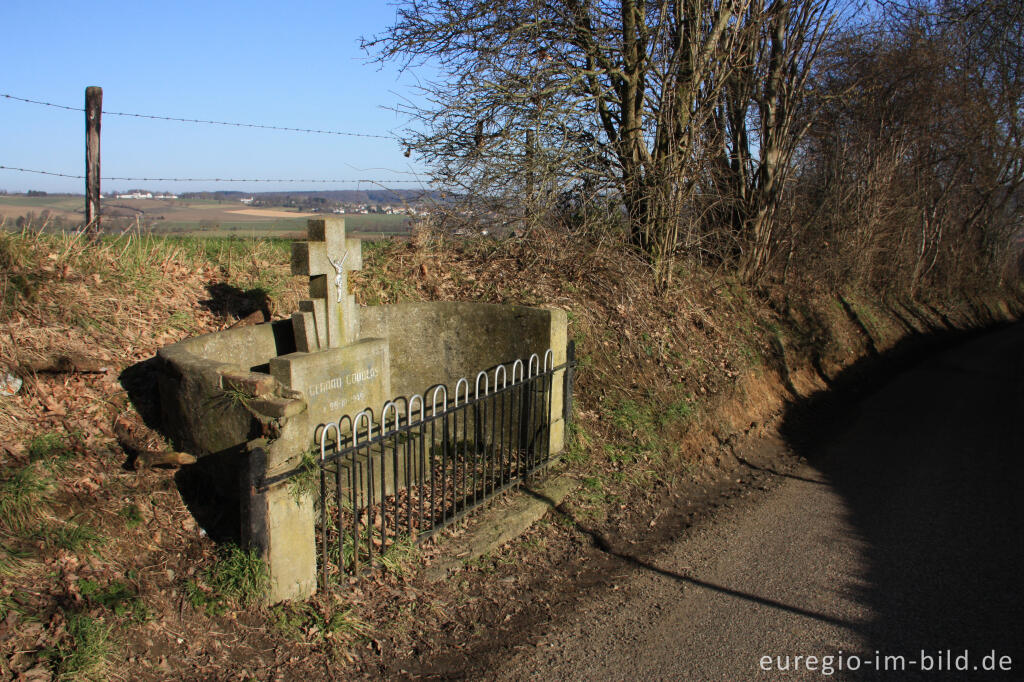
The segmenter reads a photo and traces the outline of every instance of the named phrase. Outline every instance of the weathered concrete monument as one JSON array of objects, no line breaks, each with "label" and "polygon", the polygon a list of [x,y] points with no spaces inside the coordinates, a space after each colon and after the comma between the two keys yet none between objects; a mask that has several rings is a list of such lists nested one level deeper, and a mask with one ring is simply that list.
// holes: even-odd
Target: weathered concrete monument
[{"label": "weathered concrete monument", "polygon": [[[393,454],[381,440],[374,450],[334,464],[339,500],[344,486],[352,488],[353,500],[368,497],[363,515],[354,517],[355,559],[359,560],[360,519],[372,535],[374,522],[382,536],[365,542],[369,554],[388,546],[387,524],[398,526],[400,512],[409,516],[407,534],[414,536],[428,528],[427,511],[452,499],[456,510],[479,491],[500,491],[510,477],[525,473],[523,453],[541,437],[544,456],[562,451],[565,424],[563,414],[567,344],[565,312],[555,309],[454,302],[359,307],[348,290],[348,273],[362,268],[361,240],[346,237],[343,219],[310,219],[307,240],[292,243],[291,273],[309,278],[309,296],[288,319],[190,338],[159,350],[161,407],[165,431],[179,449],[204,457],[236,462],[243,541],[260,552],[271,572],[271,600],[305,597],[316,590],[318,557],[326,577],[328,531],[339,533],[328,517],[326,494],[296,494],[289,478],[313,455],[321,460],[321,481],[325,480],[324,435],[328,430],[337,450],[346,442],[356,447],[372,438],[394,437]],[[450,435],[449,420],[458,426],[460,402],[468,411],[461,417],[462,439]],[[508,439],[491,436],[516,418]],[[317,524],[322,528],[324,551],[318,555]],[[412,513],[418,504],[419,521],[414,525]],[[476,451],[464,443],[477,439]]]}]

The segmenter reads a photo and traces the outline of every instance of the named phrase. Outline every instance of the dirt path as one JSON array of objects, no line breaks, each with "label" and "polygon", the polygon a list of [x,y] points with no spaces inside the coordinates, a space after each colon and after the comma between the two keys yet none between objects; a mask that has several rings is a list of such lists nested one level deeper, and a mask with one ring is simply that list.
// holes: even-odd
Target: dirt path
[{"label": "dirt path", "polygon": [[[1017,678],[1024,672],[1024,594],[1019,573],[1024,555],[1024,497],[1019,492],[1024,471],[1024,326],[1016,325],[944,353],[900,375],[840,421],[818,429],[820,437],[797,448],[810,462],[789,473],[778,488],[725,508],[711,524],[692,531],[649,562],[617,554],[627,570],[614,589],[600,589],[546,626],[539,645],[522,648],[504,660],[488,660],[485,677],[504,679],[908,679]],[[803,658],[800,672],[761,671],[762,656],[787,656],[818,656],[813,663]],[[1001,674],[979,672],[989,663],[1013,667]],[[961,664],[967,650],[967,672],[947,669]]]}]

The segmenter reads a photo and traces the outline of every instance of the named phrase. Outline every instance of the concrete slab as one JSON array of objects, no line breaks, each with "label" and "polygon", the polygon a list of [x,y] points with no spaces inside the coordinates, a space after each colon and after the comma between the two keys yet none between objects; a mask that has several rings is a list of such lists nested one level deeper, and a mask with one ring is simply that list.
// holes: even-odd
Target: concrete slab
[{"label": "concrete slab", "polygon": [[425,577],[431,581],[442,580],[465,563],[497,549],[504,544],[520,535],[581,485],[581,480],[571,475],[563,473],[526,486],[512,495],[509,504],[490,507],[475,514],[465,535],[450,540],[444,544],[443,559],[425,569]]}]

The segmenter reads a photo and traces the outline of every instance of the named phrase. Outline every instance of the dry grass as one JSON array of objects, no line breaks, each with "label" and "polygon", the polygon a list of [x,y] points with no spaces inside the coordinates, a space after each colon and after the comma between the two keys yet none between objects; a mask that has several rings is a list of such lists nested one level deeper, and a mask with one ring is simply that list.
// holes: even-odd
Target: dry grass
[{"label": "dry grass", "polygon": [[153,356],[158,348],[183,338],[223,328],[236,320],[211,294],[210,285],[226,284],[241,293],[264,290],[283,306],[294,305],[301,293],[300,283],[291,281],[283,246],[270,241],[166,239],[129,233],[90,244],[79,234],[0,231],[0,366],[17,370],[57,356],[86,357],[110,369],[99,375],[60,376],[25,373],[25,385],[19,395],[5,401],[0,417],[0,427],[15,443],[25,439],[39,419],[57,418],[75,428],[84,428],[83,421],[109,424],[116,412],[126,407],[117,377],[121,369]]},{"label": "dry grass", "polygon": [[[0,401],[0,484],[27,499],[46,494],[37,514],[9,499],[10,522],[1,524],[0,629],[8,616],[21,626],[0,636],[0,673],[22,674],[41,661],[47,647],[74,661],[73,641],[63,624],[69,616],[86,615],[103,631],[112,624],[111,664],[141,678],[192,677],[217,678],[272,651],[286,677],[305,676],[320,656],[350,658],[353,650],[324,645],[324,635],[308,634],[299,644],[269,632],[265,622],[229,609],[215,624],[201,608],[189,607],[185,594],[215,558],[213,542],[202,536],[167,472],[127,470],[111,426],[117,417],[142,427],[120,378],[124,370],[147,360],[164,344],[231,325],[241,313],[240,304],[263,298],[278,316],[292,312],[307,286],[289,275],[287,243],[274,240],[168,239],[127,234],[91,245],[77,235],[0,231],[0,368],[21,373],[26,383],[17,395]],[[644,264],[611,241],[585,241],[563,232],[537,230],[521,238],[455,240],[422,230],[410,240],[364,243],[364,269],[351,279],[359,303],[373,304],[412,300],[459,300],[557,306],[567,310],[580,361],[577,388],[577,438],[566,459],[590,485],[568,505],[595,522],[612,523],[623,500],[643,502],[657,484],[712,464],[720,443],[777,412],[791,393],[806,394],[871,347],[885,348],[909,330],[910,313],[872,304],[870,296],[847,296],[847,308],[828,291],[767,289],[754,292],[709,270],[693,268],[666,292],[654,290]],[[451,608],[399,590],[409,577],[386,574],[379,590],[352,589],[339,609],[355,608],[367,631],[390,628],[387,615],[404,603],[430,614]],[[102,586],[128,580],[154,616],[141,627],[102,610],[80,594],[83,579]],[[35,374],[22,369],[35,361],[61,354],[93,357],[108,369],[94,373]],[[945,301],[942,314],[964,327],[988,313],[1006,316],[1010,309]],[[39,456],[40,444],[66,443],[67,455]],[[310,616],[301,625],[313,634],[325,628]],[[924,329],[928,315],[913,317]]]}]

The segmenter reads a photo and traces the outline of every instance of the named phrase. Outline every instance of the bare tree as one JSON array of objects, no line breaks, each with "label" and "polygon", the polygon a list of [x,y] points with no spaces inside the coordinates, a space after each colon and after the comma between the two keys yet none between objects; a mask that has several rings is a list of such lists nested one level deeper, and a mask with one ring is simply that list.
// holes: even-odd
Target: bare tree
[{"label": "bare tree", "polygon": [[511,0],[408,0],[399,4],[396,24],[386,33],[364,43],[380,59],[399,59],[407,67],[426,63],[439,70],[440,78],[423,84],[426,105],[407,108],[416,125],[409,133],[409,145],[432,166],[438,183],[490,198],[524,197],[535,206],[565,192],[612,199],[623,207],[630,241],[648,256],[659,283],[669,282],[680,247],[693,238],[702,214],[697,200],[713,150],[703,138],[748,29],[750,0]]},{"label": "bare tree", "polygon": [[1021,232],[1021,189],[1024,178],[1020,116],[1024,113],[1021,10],[1016,2],[944,1],[892,8],[880,25],[856,30],[831,45],[815,95],[822,103],[823,114],[813,128],[805,152],[809,164],[801,175],[801,190],[808,204],[801,248],[811,257],[826,244],[839,281],[855,280],[879,288],[913,296],[924,289],[947,289],[986,285],[1016,262],[1013,241]]},{"label": "bare tree", "polygon": [[728,200],[728,221],[742,251],[741,267],[746,280],[756,280],[768,267],[776,241],[775,224],[792,168],[793,157],[813,120],[806,91],[810,74],[832,22],[829,0],[812,0],[801,2],[790,0],[754,0],[748,9],[751,31],[743,58],[731,73],[722,94],[721,110],[717,120],[722,150],[721,192]]}]

